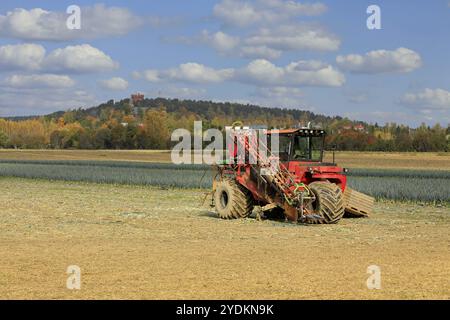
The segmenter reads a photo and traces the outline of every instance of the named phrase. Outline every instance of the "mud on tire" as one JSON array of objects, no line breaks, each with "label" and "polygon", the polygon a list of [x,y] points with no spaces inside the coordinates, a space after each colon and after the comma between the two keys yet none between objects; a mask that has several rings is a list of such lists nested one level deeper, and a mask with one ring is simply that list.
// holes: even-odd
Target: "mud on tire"
[{"label": "mud on tire", "polygon": [[317,198],[313,204],[314,214],[320,216],[320,217],[317,223],[325,223],[329,224],[338,222],[342,218],[344,214],[344,202],[343,195],[341,189],[338,185],[325,181],[317,181],[312,183],[308,186]]},{"label": "mud on tire", "polygon": [[216,187],[214,193],[214,202],[216,211],[221,219],[229,219],[244,218],[251,214],[253,207],[253,203],[250,192],[236,182],[236,181],[229,178],[224,178],[216,182]]}]

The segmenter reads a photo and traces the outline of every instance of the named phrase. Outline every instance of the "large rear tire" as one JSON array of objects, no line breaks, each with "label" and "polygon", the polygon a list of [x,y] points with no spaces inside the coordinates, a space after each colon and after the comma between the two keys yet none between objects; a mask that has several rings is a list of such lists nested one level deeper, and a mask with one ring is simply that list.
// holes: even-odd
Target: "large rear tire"
[{"label": "large rear tire", "polygon": [[312,204],[314,218],[310,219],[306,216],[307,222],[312,223],[322,223],[329,224],[338,222],[344,216],[344,201],[342,191],[338,185],[325,181],[316,181],[308,185],[309,189],[314,193],[316,200]]},{"label": "large rear tire", "polygon": [[224,178],[216,182],[216,186],[214,194],[214,200],[215,208],[220,218],[227,219],[231,219],[244,218],[251,214],[253,207],[253,201],[250,192],[240,185],[235,180],[228,178]]}]

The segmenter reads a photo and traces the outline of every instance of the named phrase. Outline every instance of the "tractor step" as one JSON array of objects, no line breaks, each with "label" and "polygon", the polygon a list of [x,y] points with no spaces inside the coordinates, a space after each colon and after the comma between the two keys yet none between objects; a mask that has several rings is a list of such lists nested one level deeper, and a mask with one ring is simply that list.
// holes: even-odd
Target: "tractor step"
[{"label": "tractor step", "polygon": [[344,201],[345,211],[347,215],[355,217],[367,217],[372,211],[374,202],[374,198],[372,197],[347,187],[344,193]]}]

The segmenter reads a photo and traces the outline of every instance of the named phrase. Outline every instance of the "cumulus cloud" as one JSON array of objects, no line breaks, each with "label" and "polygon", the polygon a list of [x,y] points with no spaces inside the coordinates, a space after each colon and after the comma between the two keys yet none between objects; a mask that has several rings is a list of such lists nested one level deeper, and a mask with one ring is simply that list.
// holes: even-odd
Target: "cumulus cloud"
[{"label": "cumulus cloud", "polygon": [[100,86],[105,89],[110,90],[116,91],[120,91],[128,89],[129,83],[125,79],[118,77],[112,77],[114,78],[99,81]]},{"label": "cumulus cloud", "polygon": [[330,86],[335,87],[342,86],[345,82],[345,76],[331,66],[315,60],[293,62],[284,67],[279,67],[264,59],[259,59],[253,61],[237,72],[237,80],[265,86],[295,86],[299,85],[306,86]]},{"label": "cumulus cloud", "polygon": [[238,45],[240,41],[239,37],[235,37],[227,34],[221,31],[211,34],[206,30],[202,32],[201,40],[206,43],[210,45],[219,52],[229,52],[235,49]]},{"label": "cumulus cloud", "polygon": [[190,45],[199,44],[204,44],[211,47],[220,54],[229,55],[233,55],[246,58],[262,58],[271,60],[279,58],[283,52],[290,51],[334,51],[338,49],[340,45],[340,40],[335,36],[318,25],[285,24],[276,27],[268,28],[261,28],[249,35],[240,37],[231,35],[220,31],[215,33],[211,33],[205,30],[198,36],[190,37],[180,37],[175,40],[177,42]]},{"label": "cumulus cloud", "polygon": [[0,46],[0,71],[24,70],[28,70],[46,72],[57,72],[84,73],[106,71],[112,70],[118,68],[118,63],[114,61],[102,51],[87,44],[72,46],[56,49],[47,55],[44,46],[33,44],[19,44],[17,45],[10,45]]},{"label": "cumulus cloud", "polygon": [[168,42],[183,43],[181,44],[191,45],[202,44],[207,45],[211,47],[221,54],[230,53],[236,49],[240,42],[240,38],[237,36],[233,36],[228,34],[221,31],[216,32],[212,33],[206,30],[202,30],[201,34],[195,36],[189,37],[185,36],[181,36],[174,39],[167,38],[163,39]]},{"label": "cumulus cloud", "polygon": [[340,45],[340,40],[335,36],[327,32],[322,28],[318,26],[311,26],[305,25],[291,24],[289,25],[283,25],[273,28],[262,28],[255,34],[249,37],[245,41],[246,45],[255,46],[265,46],[276,50],[289,51],[307,50],[324,51],[337,51]]},{"label": "cumulus cloud", "polygon": [[178,37],[174,42],[190,45],[202,44],[211,47],[219,54],[229,56],[237,56],[245,58],[260,58],[275,59],[280,57],[282,53],[280,50],[276,50],[263,45],[245,45],[246,41],[238,36],[230,35],[221,31],[214,33],[204,30],[200,35],[191,37]]},{"label": "cumulus cloud", "polygon": [[182,64],[177,67],[161,71],[155,70],[147,70],[141,73],[134,73],[134,77],[142,77],[148,81],[153,82],[157,82],[166,80],[173,81],[177,81],[197,83],[215,83],[224,81],[231,78],[233,75],[234,69],[216,69],[205,66],[201,64],[189,62],[191,63]]},{"label": "cumulus cloud", "polygon": [[240,50],[239,54],[241,57],[248,58],[262,58],[271,60],[279,58],[282,54],[282,51],[267,47],[267,46],[263,45],[261,46],[244,46],[240,48]]},{"label": "cumulus cloud", "polygon": [[36,70],[40,68],[43,60],[45,56],[45,49],[43,46],[34,44],[19,44],[17,45],[10,45],[0,46],[0,70]]},{"label": "cumulus cloud", "polygon": [[339,49],[341,40],[317,23],[299,23],[297,17],[304,15],[319,15],[326,11],[327,7],[321,3],[302,3],[291,0],[250,0],[246,1],[232,0],[222,0],[214,6],[213,13],[216,19],[223,22],[227,25],[227,29],[232,31],[238,29],[233,27],[238,27],[240,31],[239,36],[222,31],[212,32],[204,30],[200,35],[188,37],[178,37],[175,42],[187,44],[206,44],[222,55],[231,55],[243,58],[257,59],[259,58],[271,60],[279,58],[285,51],[334,51]]},{"label": "cumulus cloud", "polygon": [[35,8],[29,10],[18,8],[6,13],[6,15],[0,15],[0,36],[4,37],[21,39],[26,40],[40,40],[61,41],[84,38],[93,38],[124,35],[143,24],[142,18],[135,15],[126,8],[114,7],[107,7],[102,4],[91,6],[81,7],[81,30],[69,30],[66,26],[66,21],[69,15],[64,12],[47,11],[40,8]]},{"label": "cumulus cloud", "polygon": [[383,50],[370,51],[364,55],[355,54],[345,55],[347,56],[340,55],[335,59],[339,67],[343,70],[355,73],[365,73],[369,74],[393,72],[410,72],[420,67],[422,63],[420,55],[415,51],[402,47],[393,51]]},{"label": "cumulus cloud", "polygon": [[13,88],[69,88],[74,86],[75,81],[68,76],[64,75],[44,74],[34,74],[30,75],[12,75],[6,78],[2,83],[5,86]]},{"label": "cumulus cloud", "polygon": [[264,23],[272,23],[281,21],[300,16],[312,16],[319,15],[325,12],[327,8],[323,3],[300,3],[295,1],[273,0],[237,1],[239,0],[223,0],[214,6],[213,15],[224,23],[228,25],[240,27],[252,25],[263,22]]},{"label": "cumulus cloud", "polygon": [[422,91],[414,93],[406,93],[399,101],[404,105],[412,108],[419,109],[423,112],[429,112],[433,110],[450,111],[450,92],[446,90],[438,88],[434,89],[427,88]]},{"label": "cumulus cloud", "polygon": [[83,73],[94,72],[109,71],[118,68],[118,63],[112,60],[112,58],[100,50],[88,44],[82,44],[84,45],[68,46],[64,48],[60,48],[53,51],[46,57],[43,64],[45,69],[57,72],[61,71],[66,72]]},{"label": "cumulus cloud", "polygon": [[236,81],[248,84],[273,87],[282,86],[286,86],[290,87],[299,85],[308,86],[340,86],[345,83],[345,79],[344,75],[330,65],[314,60],[293,62],[284,67],[279,67],[264,59],[258,59],[251,62],[245,67],[238,69],[216,69],[196,63],[189,63],[183,64],[175,68],[160,71],[158,70],[148,70],[141,72],[135,72],[133,76],[143,78],[150,82],[169,81],[180,81],[194,83],[217,83],[225,81]]}]

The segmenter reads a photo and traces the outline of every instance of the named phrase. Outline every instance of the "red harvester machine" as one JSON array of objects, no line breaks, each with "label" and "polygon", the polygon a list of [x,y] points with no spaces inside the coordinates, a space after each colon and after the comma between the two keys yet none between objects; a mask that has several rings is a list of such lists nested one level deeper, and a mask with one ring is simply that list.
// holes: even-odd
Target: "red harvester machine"
[{"label": "red harvester machine", "polygon": [[346,170],[333,163],[323,162],[325,131],[320,129],[303,128],[264,130],[268,142],[273,134],[278,134],[278,150],[271,150],[270,143],[264,143],[259,139],[255,138],[253,129],[237,127],[230,129],[231,141],[227,146],[231,161],[217,166],[217,173],[213,181],[213,191],[212,204],[221,218],[229,219],[236,218],[246,218],[255,208],[258,217],[274,212],[282,212],[286,220],[307,223],[337,223],[346,214],[354,216],[367,216],[372,210],[374,199],[368,196],[347,187]]}]

